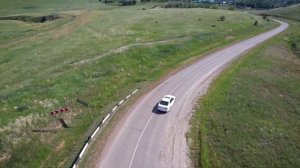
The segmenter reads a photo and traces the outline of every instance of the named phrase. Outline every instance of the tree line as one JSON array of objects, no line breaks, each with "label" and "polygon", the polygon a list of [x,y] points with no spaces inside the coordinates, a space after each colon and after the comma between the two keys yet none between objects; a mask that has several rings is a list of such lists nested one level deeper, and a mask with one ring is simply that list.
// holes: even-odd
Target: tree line
[{"label": "tree line", "polygon": [[235,2],[235,6],[240,7],[238,8],[243,8],[247,7],[259,9],[267,9],[274,8],[283,7],[295,4],[300,3],[300,0],[236,0]]},{"label": "tree line", "polygon": [[183,7],[205,7],[211,5],[228,5],[233,6],[237,8],[247,8],[264,9],[268,9],[272,8],[283,7],[295,4],[300,3],[300,0],[98,0],[107,3],[113,3],[118,4],[122,6],[133,5],[135,5],[137,1],[144,2],[164,2],[166,3],[165,7],[176,7],[174,8]]}]

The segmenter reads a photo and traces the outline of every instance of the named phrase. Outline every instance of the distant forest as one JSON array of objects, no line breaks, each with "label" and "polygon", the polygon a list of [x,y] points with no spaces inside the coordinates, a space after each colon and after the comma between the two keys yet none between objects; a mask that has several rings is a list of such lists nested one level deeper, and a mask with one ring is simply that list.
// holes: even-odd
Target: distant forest
[{"label": "distant forest", "polygon": [[300,0],[236,0],[235,2],[235,6],[240,7],[245,7],[258,8],[262,8],[266,9],[271,8],[283,7],[295,4],[300,3]]},{"label": "distant forest", "polygon": [[[200,5],[199,4],[224,4],[234,6],[238,8],[247,8],[266,9],[275,8],[289,6],[295,4],[300,3],[300,0],[139,0],[142,2],[165,2],[179,4],[189,7],[193,7],[202,6]],[[135,5],[138,0],[98,0],[107,3],[118,3],[125,6],[128,5]],[[197,4],[199,5],[185,5],[187,4]]]}]

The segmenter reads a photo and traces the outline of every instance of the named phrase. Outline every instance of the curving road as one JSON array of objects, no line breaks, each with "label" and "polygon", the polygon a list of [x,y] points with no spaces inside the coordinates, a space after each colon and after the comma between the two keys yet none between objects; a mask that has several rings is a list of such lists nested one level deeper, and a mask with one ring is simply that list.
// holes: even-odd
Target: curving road
[{"label": "curving road", "polygon": [[[286,29],[289,25],[284,22],[278,21],[281,25],[273,30],[243,41],[213,53],[188,67],[171,76],[135,103],[130,109],[128,116],[116,126],[103,151],[101,158],[98,159],[97,167],[102,168],[180,168],[189,167],[188,149],[186,141],[185,134],[188,130],[189,120],[192,113],[192,109],[194,102],[199,96],[207,91],[208,86],[217,75],[231,62],[240,56],[245,52]],[[171,94],[177,97],[176,101],[170,112],[163,114],[156,112],[155,107],[157,103],[165,94]]]}]

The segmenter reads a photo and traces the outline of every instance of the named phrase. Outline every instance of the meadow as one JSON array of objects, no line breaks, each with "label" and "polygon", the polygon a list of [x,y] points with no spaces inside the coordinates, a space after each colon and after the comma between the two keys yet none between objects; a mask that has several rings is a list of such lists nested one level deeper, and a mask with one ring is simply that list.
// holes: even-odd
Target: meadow
[{"label": "meadow", "polygon": [[262,14],[271,16],[275,17],[284,18],[297,21],[300,21],[300,15],[299,11],[300,9],[300,5],[294,5],[286,7],[285,7],[273,9],[270,10],[256,11],[256,14]]},{"label": "meadow", "polygon": [[[258,16],[253,16],[236,11],[201,9],[173,9],[153,8],[153,4],[140,4],[130,7],[107,6],[97,1],[37,1],[33,0],[27,1],[14,0],[9,2],[1,1],[0,13],[1,17],[14,16],[26,16],[35,17],[57,14],[59,19],[37,23],[29,21],[13,20],[0,20],[0,146],[0,167],[69,167],[86,138],[93,129],[94,125],[101,119],[114,104],[137,87],[142,89],[150,85],[187,60],[194,57],[199,57],[204,53],[216,48],[265,31],[277,26],[275,22],[265,20]],[[50,115],[50,111],[67,106],[73,111],[59,115],[55,118]],[[58,121],[59,117],[65,120],[69,128],[62,127]],[[90,104],[89,108],[77,102],[78,98]],[[255,19],[259,21],[258,27],[253,25]],[[219,21],[220,16],[225,16],[225,21]]]},{"label": "meadow", "polygon": [[[298,42],[299,42],[299,27],[298,12],[289,9],[299,8],[299,5],[282,9],[258,12],[260,14],[274,15],[278,18],[283,14],[284,21],[288,22],[290,26],[288,30],[264,44],[238,60],[216,80],[206,96],[199,102],[198,109],[191,122],[191,129],[187,136],[190,140],[191,156],[195,167],[296,167],[300,164],[299,153],[300,155],[299,137],[300,123],[299,125],[300,114],[300,89],[299,85],[300,79],[299,69],[300,65]],[[289,16],[285,15],[289,12]]]}]

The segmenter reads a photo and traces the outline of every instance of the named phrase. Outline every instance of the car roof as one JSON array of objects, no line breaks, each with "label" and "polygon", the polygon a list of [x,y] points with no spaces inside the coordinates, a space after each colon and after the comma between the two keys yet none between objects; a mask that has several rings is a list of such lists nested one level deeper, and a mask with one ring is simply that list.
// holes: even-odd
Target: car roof
[{"label": "car roof", "polygon": [[175,98],[175,96],[169,95],[165,95],[162,99],[162,101],[166,101],[169,102],[171,98]]},{"label": "car roof", "polygon": [[164,97],[163,99],[162,97],[162,101],[169,102],[170,102],[170,99]]}]

